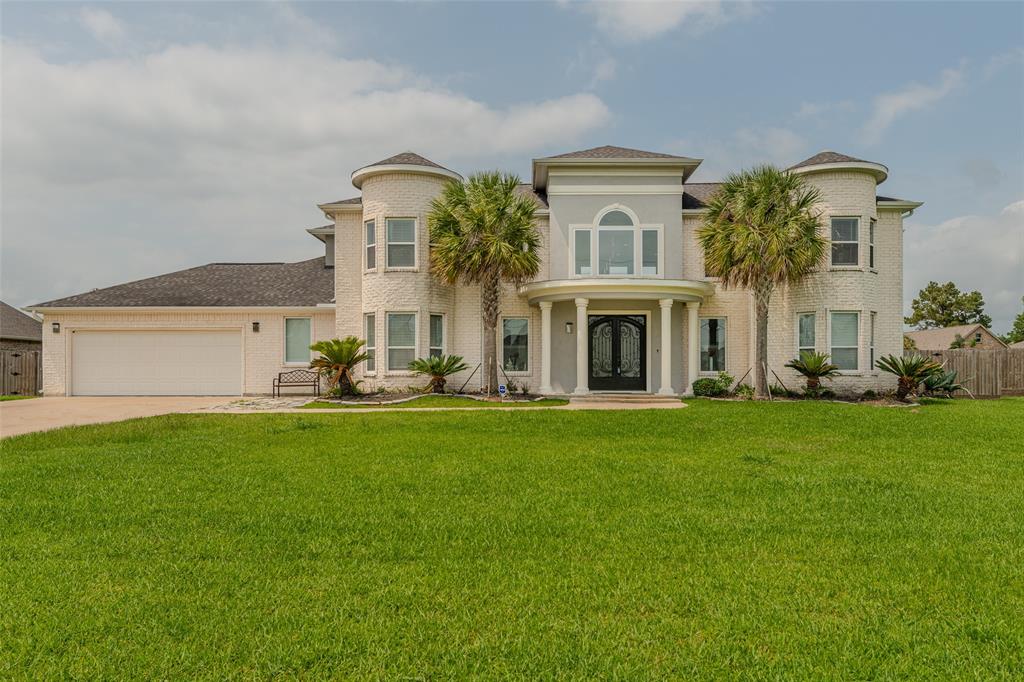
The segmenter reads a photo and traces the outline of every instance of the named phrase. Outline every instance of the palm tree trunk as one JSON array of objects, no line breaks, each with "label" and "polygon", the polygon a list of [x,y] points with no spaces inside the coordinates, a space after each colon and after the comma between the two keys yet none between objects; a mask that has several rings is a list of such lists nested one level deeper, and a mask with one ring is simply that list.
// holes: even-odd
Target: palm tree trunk
[{"label": "palm tree trunk", "polygon": [[755,350],[755,398],[764,399],[768,397],[767,359],[768,337],[768,313],[771,288],[763,286],[755,290],[755,323],[756,327]]},{"label": "palm tree trunk", "polygon": [[485,371],[483,375],[485,381],[487,394],[489,395],[496,390],[498,382],[496,338],[496,326],[500,311],[500,285],[496,272],[486,277],[481,283],[481,314],[484,334],[483,357]]}]

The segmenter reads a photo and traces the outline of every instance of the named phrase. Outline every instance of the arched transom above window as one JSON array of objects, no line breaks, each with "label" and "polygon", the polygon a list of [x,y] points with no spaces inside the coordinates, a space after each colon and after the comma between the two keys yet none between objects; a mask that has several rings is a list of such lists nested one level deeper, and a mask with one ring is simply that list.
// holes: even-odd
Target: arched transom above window
[{"label": "arched transom above window", "polygon": [[572,225],[572,272],[575,277],[605,276],[610,277],[663,277],[663,224],[643,224],[636,213],[628,207],[616,204],[600,210],[591,225]]}]

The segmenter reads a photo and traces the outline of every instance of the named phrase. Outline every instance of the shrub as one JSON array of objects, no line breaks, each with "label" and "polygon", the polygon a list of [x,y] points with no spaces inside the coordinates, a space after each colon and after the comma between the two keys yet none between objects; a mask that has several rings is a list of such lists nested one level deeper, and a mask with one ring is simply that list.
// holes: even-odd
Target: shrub
[{"label": "shrub", "polygon": [[321,355],[311,361],[310,368],[316,370],[319,374],[328,378],[330,394],[342,396],[357,394],[359,382],[354,378],[353,370],[370,356],[362,349],[366,342],[354,336],[348,336],[343,339],[324,340],[311,345],[310,349]]},{"label": "shrub", "polygon": [[819,397],[820,381],[823,377],[831,381],[833,376],[839,375],[839,367],[829,362],[829,355],[825,353],[802,351],[799,356],[784,365],[795,370],[806,378],[806,396],[811,397]]},{"label": "shrub", "polygon": [[941,395],[948,398],[952,398],[952,393],[958,390],[966,390],[964,386],[958,382],[958,375],[956,370],[940,370],[925,378],[923,382],[925,393],[932,395]]},{"label": "shrub", "polygon": [[460,355],[442,355],[416,359],[409,363],[409,369],[418,375],[426,375],[431,377],[427,389],[436,393],[443,393],[448,376],[466,370],[467,366]]},{"label": "shrub", "polygon": [[735,393],[737,396],[747,400],[752,400],[755,394],[755,390],[753,386],[749,384],[741,384],[736,387]]},{"label": "shrub", "polygon": [[731,387],[733,381],[733,377],[725,372],[720,372],[716,378],[706,377],[698,379],[693,383],[693,391],[695,396],[716,397],[727,394]]},{"label": "shrub", "polygon": [[862,393],[861,398],[864,400],[873,400],[877,399],[878,395],[875,391],[871,389],[867,389]]},{"label": "shrub", "polygon": [[932,375],[941,372],[942,368],[939,364],[927,357],[917,354],[905,356],[890,355],[880,358],[876,364],[880,370],[895,375],[898,380],[896,399],[901,402],[905,400],[910,393],[915,392],[920,384]]}]

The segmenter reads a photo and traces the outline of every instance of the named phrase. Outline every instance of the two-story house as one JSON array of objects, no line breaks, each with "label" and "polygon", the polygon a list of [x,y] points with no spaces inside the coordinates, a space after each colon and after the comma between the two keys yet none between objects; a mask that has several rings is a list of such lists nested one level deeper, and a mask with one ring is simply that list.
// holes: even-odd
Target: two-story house
[{"label": "two-story house", "polygon": [[[221,394],[267,394],[278,371],[308,365],[313,340],[354,335],[366,339],[371,359],[360,370],[367,387],[401,388],[416,383],[406,367],[413,358],[442,353],[462,355],[471,369],[450,384],[480,387],[483,340],[478,287],[444,284],[431,274],[427,217],[431,200],[460,175],[414,153],[403,153],[356,170],[351,178],[360,196],[318,205],[332,223],[307,231],[325,244],[325,256],[299,263],[213,264],[85,293],[34,306],[44,317],[44,391],[50,395]],[[542,237],[541,272],[523,288],[504,287],[498,328],[499,376],[544,394],[582,394],[604,390],[686,395],[694,379],[724,371],[750,382],[754,362],[753,303],[748,291],[724,289],[706,273],[695,234],[716,184],[688,182],[700,159],[607,146],[533,160],[532,180],[520,189],[537,203],[537,225]],[[822,191],[822,231],[832,242],[825,264],[797,286],[776,291],[770,311],[769,365],[780,381],[798,383],[784,364],[803,350],[826,351],[843,371],[836,388],[858,391],[888,385],[873,366],[879,355],[902,352],[902,219],[921,204],[877,195],[876,187],[888,177],[885,165],[824,151],[789,168]]]}]

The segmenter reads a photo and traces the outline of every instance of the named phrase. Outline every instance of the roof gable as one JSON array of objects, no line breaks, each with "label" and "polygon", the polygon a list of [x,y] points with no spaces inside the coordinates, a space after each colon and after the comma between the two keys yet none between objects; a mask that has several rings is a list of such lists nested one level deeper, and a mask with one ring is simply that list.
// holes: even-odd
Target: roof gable
[{"label": "roof gable", "polygon": [[42,341],[42,325],[40,321],[31,316],[4,302],[0,301],[0,338],[36,341]]},{"label": "roof gable", "polygon": [[570,152],[548,157],[552,159],[671,159],[690,160],[688,157],[608,145]]}]

